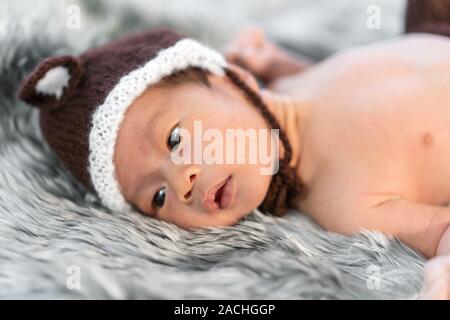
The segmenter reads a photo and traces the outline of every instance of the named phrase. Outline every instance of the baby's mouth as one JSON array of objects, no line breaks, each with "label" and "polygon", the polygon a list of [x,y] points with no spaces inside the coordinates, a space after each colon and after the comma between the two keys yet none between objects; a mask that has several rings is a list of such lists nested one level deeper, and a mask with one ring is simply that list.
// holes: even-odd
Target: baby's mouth
[{"label": "baby's mouth", "polygon": [[203,206],[207,211],[212,213],[217,211],[220,209],[224,209],[228,208],[231,204],[233,199],[233,180],[231,176],[214,186],[209,189],[203,202]]}]

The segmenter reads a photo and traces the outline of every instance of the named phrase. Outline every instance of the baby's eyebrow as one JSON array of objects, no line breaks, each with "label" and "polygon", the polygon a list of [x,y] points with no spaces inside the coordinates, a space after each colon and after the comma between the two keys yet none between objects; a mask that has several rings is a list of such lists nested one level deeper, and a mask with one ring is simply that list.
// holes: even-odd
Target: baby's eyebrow
[{"label": "baby's eyebrow", "polygon": [[154,133],[154,129],[159,119],[159,122],[161,117],[160,114],[158,112],[154,112],[152,115],[151,119],[146,123],[143,129],[143,134],[145,139],[143,139],[144,141],[144,143],[148,143],[150,140],[150,139]]}]

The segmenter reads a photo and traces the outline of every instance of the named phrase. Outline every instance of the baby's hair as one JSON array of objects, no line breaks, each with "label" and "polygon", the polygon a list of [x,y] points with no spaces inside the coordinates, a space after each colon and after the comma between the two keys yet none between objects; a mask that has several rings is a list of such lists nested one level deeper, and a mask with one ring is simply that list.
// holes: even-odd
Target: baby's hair
[{"label": "baby's hair", "polygon": [[[261,98],[259,94],[252,89],[240,78],[238,74],[229,68],[225,68],[225,73],[232,83],[243,92],[246,97],[258,110],[271,127],[279,130],[279,136],[284,148],[284,158],[279,160],[279,170],[272,178],[267,194],[259,208],[262,212],[267,212],[278,216],[282,216],[287,212],[289,201],[298,196],[304,196],[306,191],[305,187],[296,174],[295,169],[289,166],[292,156],[292,149],[288,139],[285,133],[281,128],[278,121],[269,110],[267,106]],[[211,88],[206,72],[199,68],[192,67],[172,74],[166,77],[159,82],[158,86],[175,85],[190,82],[198,83],[207,87]]]}]

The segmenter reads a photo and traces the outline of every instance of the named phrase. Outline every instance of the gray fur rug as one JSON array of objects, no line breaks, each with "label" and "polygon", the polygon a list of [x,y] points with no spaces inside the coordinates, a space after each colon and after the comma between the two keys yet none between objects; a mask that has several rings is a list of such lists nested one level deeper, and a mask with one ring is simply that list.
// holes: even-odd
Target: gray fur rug
[{"label": "gray fur rug", "polygon": [[44,57],[68,53],[79,53],[87,47],[131,30],[159,25],[170,26],[217,46],[221,46],[233,30],[246,23],[260,23],[278,41],[290,48],[319,58],[340,48],[388,37],[400,33],[403,2],[390,0],[369,2],[379,3],[383,10],[383,29],[372,33],[358,23],[365,20],[368,1],[265,1],[265,8],[258,6],[259,1],[227,1],[219,11],[208,1],[184,1],[184,10],[174,1],[136,1],[88,1],[79,3],[82,11],[81,30],[67,28],[67,8],[73,1],[35,2],[31,11],[27,6],[31,2],[1,1],[0,9],[0,298],[165,299],[415,299],[421,287],[424,258],[398,241],[375,232],[364,232],[350,238],[326,232],[301,213],[293,212],[280,219],[254,212],[237,226],[190,232],[136,213],[127,215],[103,209],[94,196],[85,192],[67,173],[43,141],[38,128],[36,112],[16,99],[17,88],[22,78]]}]

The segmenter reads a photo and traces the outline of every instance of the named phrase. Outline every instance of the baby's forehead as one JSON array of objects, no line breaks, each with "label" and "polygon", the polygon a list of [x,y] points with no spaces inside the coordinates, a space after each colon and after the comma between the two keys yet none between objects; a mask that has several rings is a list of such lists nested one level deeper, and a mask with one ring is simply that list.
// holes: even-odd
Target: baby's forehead
[{"label": "baby's forehead", "polygon": [[[205,86],[198,82],[194,82],[190,81],[173,85],[157,85],[147,88],[143,94],[137,98],[128,112],[125,117],[128,118],[136,118],[132,121],[139,122],[162,122],[170,112],[187,113],[194,109],[208,109],[219,103],[221,104],[238,103],[246,103],[246,98],[241,94],[240,90],[221,76],[209,75],[210,86]],[[196,116],[201,118],[203,113],[198,113]],[[155,127],[150,124],[150,128]],[[148,135],[148,132],[143,133]]]},{"label": "baby's forehead", "polygon": [[[144,124],[148,127],[152,128],[156,127],[156,124],[164,120],[168,114],[182,110],[188,111],[192,106],[201,103],[205,103],[209,101],[217,99],[210,96],[212,94],[191,85],[185,86],[161,87],[157,86],[149,88],[140,96],[136,99],[125,115],[124,123],[137,129]],[[144,134],[149,133],[144,131]]]},{"label": "baby's forehead", "polygon": [[225,81],[217,81],[212,83],[210,87],[205,86],[201,84],[192,82],[188,82],[181,84],[160,87],[156,86],[152,88],[148,88],[144,94],[140,98],[148,104],[154,104],[157,113],[165,110],[164,109],[173,105],[184,106],[184,105],[188,106],[192,104],[210,103],[215,101],[218,99],[229,99],[239,94],[237,88],[227,85]]}]

